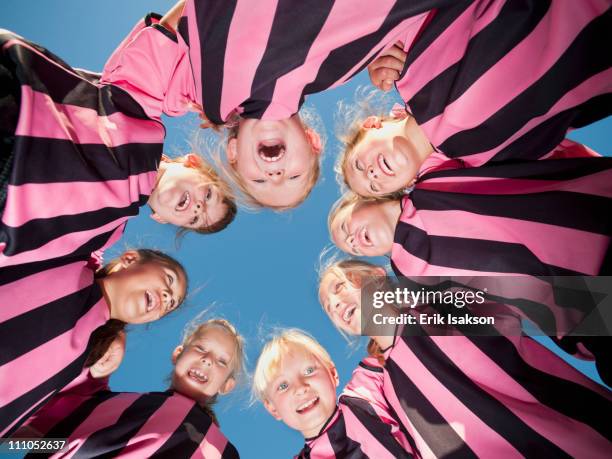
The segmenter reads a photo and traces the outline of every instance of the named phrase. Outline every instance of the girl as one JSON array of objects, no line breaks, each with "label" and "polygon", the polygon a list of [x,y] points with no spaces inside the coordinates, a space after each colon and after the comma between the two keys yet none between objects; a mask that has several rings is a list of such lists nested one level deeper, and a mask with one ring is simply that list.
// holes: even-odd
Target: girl
[{"label": "girl", "polygon": [[[182,266],[173,258],[152,249],[129,250],[94,274],[94,270],[83,261],[64,260],[64,263],[3,285],[0,290],[0,304],[4,305],[0,318],[0,379],[3,383],[0,389],[0,434],[7,434],[13,431],[55,393],[76,377],[81,371],[88,354],[87,344],[93,331],[111,318],[128,323],[137,324],[155,321],[178,307],[185,298],[187,291],[187,276]],[[38,369],[34,373],[30,369],[34,366]]]},{"label": "girl", "polygon": [[39,263],[66,255],[88,257],[91,252],[108,247],[120,237],[127,219],[138,213],[138,208],[149,201],[155,221],[173,224],[203,233],[222,230],[233,219],[236,209],[229,188],[203,159],[191,153],[172,161],[162,156],[162,146],[165,133],[161,120],[161,113],[176,116],[188,111],[188,82],[170,78],[183,63],[175,37],[160,26],[158,16],[149,16],[140,22],[108,61],[101,76],[73,69],[51,53],[8,31],[0,31],[1,58],[0,71],[7,93],[1,100],[3,113],[2,142],[6,149],[2,165],[3,175],[0,208],[2,219],[0,226],[0,266],[5,267]]},{"label": "girl", "polygon": [[165,392],[139,393],[99,391],[89,395],[77,406],[70,407],[59,422],[55,423],[46,434],[46,438],[68,438],[68,448],[57,456],[97,457],[102,454],[120,456],[132,454],[136,457],[166,456],[180,458],[203,457],[207,459],[222,458],[238,458],[238,452],[220,431],[215,416],[210,407],[218,395],[227,393],[233,389],[242,371],[244,346],[242,338],[230,323],[222,319],[214,319],[188,327],[182,344],[176,348],[172,355],[174,366],[171,389]]},{"label": "girl", "polygon": [[307,334],[298,329],[286,329],[271,339],[264,347],[257,362],[253,382],[253,394],[273,416],[304,435],[306,443],[298,458],[322,457],[407,458],[412,456],[412,448],[409,440],[395,422],[380,394],[382,370],[378,364],[370,359],[362,361],[336,403],[336,389],[339,380],[335,366],[326,350],[315,340]]},{"label": "girl", "polygon": [[[521,3],[487,0],[453,2],[430,0],[406,2],[385,1],[374,3],[366,1],[303,2],[298,6],[270,0],[254,12],[249,1],[238,0],[232,3],[210,0],[191,0],[177,4],[177,12],[185,5],[180,25],[176,22],[181,43],[188,47],[195,81],[195,92],[208,120],[220,125],[236,114],[250,123],[238,134],[236,156],[238,162],[258,163],[259,170],[252,177],[246,176],[246,164],[236,167],[244,182],[257,180],[270,189],[266,181],[285,178],[289,160],[308,164],[287,141],[292,126],[302,130],[303,141],[309,137],[295,116],[306,96],[346,82],[399,39],[409,52],[398,88],[434,146],[457,157],[475,154],[502,159],[517,156],[517,149],[539,158],[562,141],[568,128],[584,125],[611,113],[607,95],[610,91],[609,64],[601,44],[609,41],[610,11],[608,1]],[[291,187],[285,179],[282,191]]]},{"label": "girl", "polygon": [[[426,332],[414,334],[415,326],[407,326],[403,335],[401,327],[393,334],[373,337],[375,345],[368,347],[378,357],[384,360],[383,394],[402,425],[411,434],[422,457],[444,457],[458,454],[464,457],[517,456],[549,455],[575,457],[605,457],[612,438],[612,432],[601,410],[601,406],[612,406],[611,392],[596,384],[527,336],[501,336],[494,327],[488,327],[487,336],[428,336]],[[385,276],[385,271],[377,266],[354,260],[344,260],[332,264],[322,271],[319,289],[319,298],[324,309],[336,327],[351,335],[356,334],[351,318],[361,316],[361,285],[366,276]],[[355,310],[347,321],[347,307]],[[458,333],[463,334],[466,330],[458,327]]]}]

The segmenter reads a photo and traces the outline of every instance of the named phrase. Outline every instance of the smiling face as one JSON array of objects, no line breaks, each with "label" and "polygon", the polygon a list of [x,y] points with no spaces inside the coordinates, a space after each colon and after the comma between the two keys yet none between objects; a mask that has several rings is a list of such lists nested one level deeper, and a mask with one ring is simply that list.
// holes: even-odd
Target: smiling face
[{"label": "smiling face", "polygon": [[226,330],[212,326],[196,332],[186,345],[177,347],[173,354],[173,361],[175,365],[172,377],[172,388],[184,395],[201,403],[206,403],[211,397],[231,391],[234,387],[235,381],[232,376],[234,363],[236,356],[236,340]]},{"label": "smiling face", "polygon": [[338,377],[335,368],[328,368],[310,352],[298,346],[291,346],[289,352],[285,354],[275,375],[270,381],[265,392],[264,406],[277,420],[281,420],[290,427],[301,432],[305,438],[316,436],[333,413],[336,407],[336,388],[338,384]]},{"label": "smiling face", "polygon": [[361,289],[359,285],[353,283],[346,276],[339,276],[333,272],[329,272],[322,278],[319,289],[319,300],[325,311],[336,327],[350,335],[357,335],[361,333]]},{"label": "smiling face", "polygon": [[318,164],[321,142],[317,133],[304,127],[297,114],[285,120],[273,121],[245,119],[240,121],[237,136],[228,142],[227,154],[228,160],[233,168],[240,177],[248,193],[263,206],[274,207],[294,207],[310,190]]},{"label": "smiling face", "polygon": [[385,201],[383,202],[362,202],[355,205],[350,213],[343,218],[338,216],[332,221],[330,226],[332,239],[336,246],[345,252],[358,256],[381,256],[390,252],[393,244],[395,227],[399,216],[399,203],[395,201]]},{"label": "smiling face", "polygon": [[418,144],[405,135],[405,121],[388,121],[382,123],[380,128],[373,127],[367,128],[364,136],[348,154],[343,169],[346,181],[350,189],[361,196],[368,197],[378,197],[394,193],[412,184],[423,161]]},{"label": "smiling face", "polygon": [[121,262],[112,273],[99,280],[110,308],[111,318],[117,319],[127,323],[135,324],[155,321],[179,306],[185,297],[187,281],[184,272],[169,264],[156,259],[140,261],[136,251],[128,251],[122,255]]},{"label": "smiling face", "polygon": [[190,167],[188,162],[173,162],[161,161],[157,183],[149,198],[149,204],[153,212],[151,216],[154,220],[162,224],[169,223],[179,226],[194,229],[209,226],[221,220],[228,211],[228,207],[223,201],[224,197],[219,188],[194,167]]}]

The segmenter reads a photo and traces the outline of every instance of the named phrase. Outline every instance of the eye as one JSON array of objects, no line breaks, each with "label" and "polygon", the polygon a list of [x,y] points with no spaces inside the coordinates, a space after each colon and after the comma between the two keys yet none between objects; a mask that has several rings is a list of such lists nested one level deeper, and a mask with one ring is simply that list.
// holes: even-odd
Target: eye
[{"label": "eye", "polygon": [[299,178],[300,176],[300,174],[292,176],[288,179],[292,180],[295,180]]},{"label": "eye", "polygon": [[313,366],[309,366],[304,370],[304,374],[306,375],[310,375],[314,373],[315,371],[315,367]]},{"label": "eye", "polygon": [[168,285],[173,285],[174,281],[174,279],[172,275],[168,274],[167,273],[167,277]]},{"label": "eye", "polygon": [[345,285],[345,282],[341,281],[343,282],[338,282],[335,286],[334,292],[337,294],[338,293],[342,291]]},{"label": "eye", "polygon": [[355,160],[355,169],[359,171],[363,171],[364,169],[362,165],[359,161],[360,160]]},{"label": "eye", "polygon": [[285,382],[281,383],[277,386],[277,391],[281,392],[286,390],[288,388],[288,384]]},{"label": "eye", "polygon": [[258,183],[265,183],[265,179],[254,179],[253,182]]},{"label": "eye", "polygon": [[370,186],[371,191],[375,193],[377,193],[379,191],[377,187],[373,184],[375,183],[371,183]]},{"label": "eye", "polygon": [[199,215],[198,217],[197,215],[193,217],[189,222],[190,225],[195,226],[197,223],[199,219]]},{"label": "eye", "polygon": [[212,187],[209,187],[206,194],[205,199],[207,201],[209,201],[212,196]]},{"label": "eye", "polygon": [[199,345],[196,345],[195,347],[197,351],[202,353],[206,353],[206,349]]},{"label": "eye", "polygon": [[220,359],[219,358],[218,363],[221,367],[227,367],[227,362],[225,360]]}]

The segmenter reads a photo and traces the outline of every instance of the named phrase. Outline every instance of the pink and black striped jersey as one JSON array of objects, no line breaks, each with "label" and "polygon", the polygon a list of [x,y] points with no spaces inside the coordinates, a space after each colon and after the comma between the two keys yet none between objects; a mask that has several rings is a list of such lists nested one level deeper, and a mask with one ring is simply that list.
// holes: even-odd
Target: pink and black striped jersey
[{"label": "pink and black striped jersey", "polygon": [[67,260],[64,264],[23,277],[0,287],[0,394],[0,436],[12,432],[56,393],[80,374],[88,354],[88,344],[91,333],[109,319],[110,311],[100,288],[94,279],[94,272],[86,262],[79,260],[73,261]]},{"label": "pink and black striped jersey", "polygon": [[491,326],[490,336],[414,336],[414,330],[396,338],[394,346],[385,353],[384,395],[396,416],[409,433],[422,457],[608,457],[611,445],[612,431],[607,414],[612,407],[612,392],[595,383],[531,338],[523,336],[505,337],[497,335]]},{"label": "pink and black striped jersey", "polygon": [[395,86],[432,144],[449,157],[460,158],[472,166],[479,166],[488,161],[502,161],[510,159],[539,159],[563,140],[568,129],[580,127],[612,114],[612,60],[607,45],[612,39],[612,10],[609,0],[557,1],[462,0],[437,10],[429,18],[418,39],[412,43],[404,43],[408,54],[404,69]]},{"label": "pink and black striped jersey", "polygon": [[108,62],[102,75],[95,75],[72,68],[50,52],[8,31],[0,31],[1,63],[12,83],[19,106],[14,126],[2,126],[2,134],[12,130],[12,153],[5,205],[0,226],[0,265],[3,279],[12,279],[51,267],[57,257],[87,258],[91,252],[109,246],[120,237],[127,219],[137,214],[140,206],[145,204],[155,183],[165,132],[160,120],[162,112],[173,115],[186,112],[190,78],[179,78],[189,72],[176,70],[187,63],[175,37],[156,24],[158,17],[149,16],[137,25]]},{"label": "pink and black striped jersey", "polygon": [[240,457],[237,450],[226,438],[208,414],[193,400],[173,391],[146,393],[112,392],[100,385],[90,391],[91,381],[86,380],[57,395],[33,420],[33,426],[44,426],[43,438],[67,438],[68,449],[51,457],[77,457],[81,458],[108,457],[131,457],[135,458],[154,457],[215,459],[232,459]]},{"label": "pink and black striped jersey", "polygon": [[390,409],[383,396],[383,368],[374,358],[366,358],[359,365],[352,375],[351,379],[340,395],[338,407],[317,437],[306,439],[306,444],[297,459],[334,459],[338,458],[385,459],[410,458],[414,457],[413,446],[410,438],[400,424],[390,413]]}]

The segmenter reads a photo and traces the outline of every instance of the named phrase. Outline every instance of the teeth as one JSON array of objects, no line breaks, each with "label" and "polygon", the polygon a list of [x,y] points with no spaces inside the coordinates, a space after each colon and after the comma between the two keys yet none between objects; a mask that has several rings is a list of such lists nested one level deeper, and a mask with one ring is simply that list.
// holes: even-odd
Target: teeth
[{"label": "teeth", "polygon": [[343,316],[343,320],[346,322],[350,322],[349,321],[353,315],[356,309],[356,306],[352,306],[352,307],[347,308]]},{"label": "teeth", "polygon": [[275,140],[261,142],[258,146],[258,154],[262,160],[270,163],[275,162],[281,159],[284,155],[286,150],[285,146],[282,142]]},{"label": "teeth", "polygon": [[378,164],[383,173],[390,176],[394,176],[395,174],[394,172],[385,158],[382,154],[379,154],[378,159],[377,157],[378,163]]},{"label": "teeth", "polygon": [[318,397],[315,397],[309,401],[299,406],[296,410],[298,412],[304,411],[312,406],[317,402],[318,402]]},{"label": "teeth", "polygon": [[153,298],[152,294],[148,291],[146,291],[145,296],[146,296],[147,306],[147,311],[149,311],[152,309],[153,305]]},{"label": "teeth", "polygon": [[189,192],[185,192],[181,200],[178,204],[176,208],[178,210],[182,210],[186,209],[189,205],[190,201],[190,196]]},{"label": "teeth", "polygon": [[208,377],[201,371],[197,369],[190,369],[188,373],[189,376],[199,381],[200,382],[204,383],[208,381]]}]

